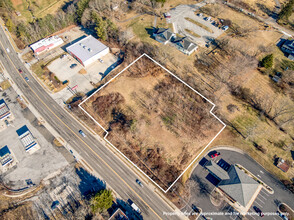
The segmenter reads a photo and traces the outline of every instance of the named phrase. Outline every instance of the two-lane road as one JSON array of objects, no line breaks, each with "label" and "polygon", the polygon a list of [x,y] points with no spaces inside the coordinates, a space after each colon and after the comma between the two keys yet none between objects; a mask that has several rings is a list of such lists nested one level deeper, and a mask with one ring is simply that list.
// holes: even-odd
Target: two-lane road
[{"label": "two-lane road", "polygon": [[[1,26],[0,29],[0,59],[11,78],[29,101],[45,120],[49,124],[56,130],[63,139],[70,143],[71,147],[82,156],[91,167],[125,200],[130,198],[141,210],[144,219],[180,219],[176,216],[166,216],[162,213],[175,211],[163,201],[157,194],[147,187],[140,188],[135,181],[137,177],[123,162],[115,158],[113,153],[102,144],[88,132],[84,131],[87,137],[83,138],[78,132],[81,128],[80,124],[76,121],[50,97],[29,72],[21,61],[9,42]],[[17,69],[22,69],[24,73],[19,73]],[[24,77],[28,77],[29,81],[25,81]],[[10,52],[7,52],[7,47]]]}]

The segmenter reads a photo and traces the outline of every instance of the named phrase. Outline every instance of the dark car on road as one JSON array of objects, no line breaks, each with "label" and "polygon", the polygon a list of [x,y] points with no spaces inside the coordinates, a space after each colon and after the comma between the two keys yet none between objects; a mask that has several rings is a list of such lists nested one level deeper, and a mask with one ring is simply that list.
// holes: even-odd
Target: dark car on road
[{"label": "dark car on road", "polygon": [[143,185],[139,179],[136,179],[136,183],[141,187],[143,187]]},{"label": "dark car on road", "polygon": [[23,73],[24,72],[20,69],[18,69],[19,73]]},{"label": "dark car on road", "polygon": [[263,213],[258,207],[254,206],[253,209],[258,213],[260,217],[263,217],[265,215]]},{"label": "dark car on road", "polygon": [[85,133],[81,130],[79,130],[79,133],[84,137],[86,137]]}]

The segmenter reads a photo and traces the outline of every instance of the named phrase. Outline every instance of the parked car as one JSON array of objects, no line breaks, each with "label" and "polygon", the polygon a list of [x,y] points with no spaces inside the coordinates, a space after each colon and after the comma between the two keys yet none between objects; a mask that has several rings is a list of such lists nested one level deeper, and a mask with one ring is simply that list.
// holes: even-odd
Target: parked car
[{"label": "parked car", "polygon": [[143,185],[138,178],[137,180],[136,178],[136,183],[141,187],[143,187]]},{"label": "parked car", "polygon": [[193,204],[192,203],[192,208],[194,212],[199,213],[200,213],[200,210]]},{"label": "parked car", "polygon": [[101,59],[97,59],[102,63],[103,63],[103,60]]},{"label": "parked car", "polygon": [[28,83],[29,79],[26,75],[25,79]]},{"label": "parked car", "polygon": [[10,126],[10,124],[7,119],[3,122],[5,122],[6,126]]},{"label": "parked car", "polygon": [[258,207],[254,206],[253,209],[258,213],[260,217],[264,217],[264,214],[263,213]]},{"label": "parked car", "polygon": [[78,65],[76,64],[71,64],[70,68],[72,69],[76,67]]},{"label": "parked car", "polygon": [[62,54],[60,57],[61,59],[67,56],[66,54]]},{"label": "parked car", "polygon": [[288,218],[283,214],[279,211],[277,211],[279,217],[280,217],[284,220],[288,220]]},{"label": "parked car", "polygon": [[209,153],[209,157],[212,158],[218,157],[220,154],[220,152],[213,151]]},{"label": "parked car", "polygon": [[23,73],[24,72],[20,69],[18,69],[19,73]]},{"label": "parked car", "polygon": [[84,137],[86,137],[85,133],[81,130],[79,130],[79,133]]}]

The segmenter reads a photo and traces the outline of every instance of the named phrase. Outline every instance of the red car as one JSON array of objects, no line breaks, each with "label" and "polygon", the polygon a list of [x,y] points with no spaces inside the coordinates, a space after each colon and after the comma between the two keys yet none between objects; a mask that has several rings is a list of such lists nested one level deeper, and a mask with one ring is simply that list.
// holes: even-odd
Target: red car
[{"label": "red car", "polygon": [[18,69],[19,73],[23,73],[24,72],[20,69]]},{"label": "red car", "polygon": [[213,151],[215,152],[211,152],[209,155],[210,158],[214,158],[219,156],[221,154],[219,152]]}]

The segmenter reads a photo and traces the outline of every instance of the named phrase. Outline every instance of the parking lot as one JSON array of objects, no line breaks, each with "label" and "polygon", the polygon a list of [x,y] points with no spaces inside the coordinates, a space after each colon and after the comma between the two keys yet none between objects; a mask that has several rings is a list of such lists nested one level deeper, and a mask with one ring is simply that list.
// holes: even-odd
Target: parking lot
[{"label": "parking lot", "polygon": [[[0,145],[3,146],[7,145],[10,151],[12,152],[14,161],[17,162],[15,166],[11,167],[6,172],[1,174],[3,182],[9,187],[18,189],[26,186],[30,183],[29,178],[33,183],[38,184],[43,178],[68,165],[67,161],[62,154],[56,151],[52,144],[54,137],[48,132],[44,126],[40,124],[37,118],[30,112],[28,108],[22,109],[20,105],[16,100],[17,96],[16,92],[10,87],[10,88],[0,93],[0,98],[3,98],[8,106],[14,117],[14,119],[9,121],[9,125],[0,132]],[[35,140],[39,145],[39,149],[32,153],[26,152],[24,147],[15,131],[25,125],[26,125],[31,132]]]},{"label": "parking lot", "polygon": [[[261,218],[254,209],[255,206],[260,209],[264,214],[263,220],[264,219],[278,220],[283,218],[278,216],[276,212],[280,203],[285,203],[293,209],[294,199],[290,191],[285,188],[281,182],[276,179],[255,161],[247,155],[239,152],[226,149],[218,150],[217,151],[220,155],[212,159],[217,164],[222,168],[226,170],[228,168],[228,164],[239,164],[244,167],[269,186],[275,191],[271,194],[263,188],[261,190],[255,198],[248,211],[245,219],[256,220]],[[202,159],[192,172],[191,177],[190,189],[191,195],[190,199],[187,204],[188,205],[181,210],[183,211],[191,209],[192,204],[202,209],[203,212],[228,212],[235,213],[234,208],[229,205],[225,202],[223,202],[218,206],[213,205],[210,199],[210,197],[216,184],[210,178],[209,172],[203,167],[206,161],[212,158],[207,156]],[[206,217],[210,217],[213,219],[232,219],[230,220],[241,219],[238,215],[219,216],[211,215],[206,215]]]},{"label": "parking lot", "polygon": [[[223,30],[213,25],[211,20],[204,20],[208,18],[206,18],[202,16],[197,16],[195,12],[197,8],[203,5],[201,5],[197,6],[197,4],[195,5],[180,5],[170,10],[169,13],[171,14],[171,18],[170,20],[173,24],[176,33],[187,36],[192,39],[192,41],[198,44],[203,46],[204,45],[212,39],[216,38],[224,32]],[[189,21],[184,18],[189,18],[198,22],[210,29],[212,33]],[[187,29],[194,32],[195,33],[201,37],[196,37],[187,32],[185,29]]]},{"label": "parking lot", "polygon": [[[60,81],[69,81],[69,87],[64,89],[61,91],[52,95],[57,102],[61,104],[72,96],[74,92],[80,92],[85,94],[95,88],[93,85],[100,81],[102,77],[105,77],[110,71],[116,67],[118,59],[115,55],[109,53],[101,58],[103,62],[101,62],[98,60],[92,64],[86,67],[82,66],[78,61],[68,54],[66,56],[58,58],[48,65],[48,69],[56,75]],[[79,72],[83,69],[87,72],[83,74]],[[72,64],[76,64],[76,67],[71,68]],[[73,92],[72,92],[70,88],[75,88]]]}]

